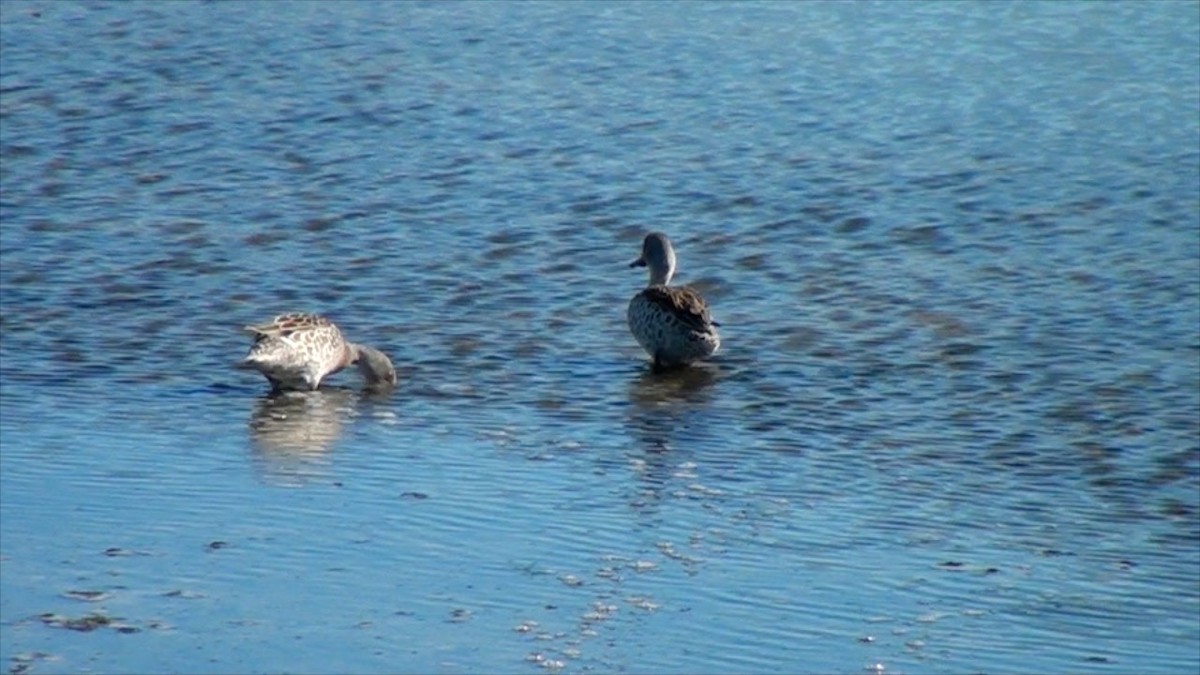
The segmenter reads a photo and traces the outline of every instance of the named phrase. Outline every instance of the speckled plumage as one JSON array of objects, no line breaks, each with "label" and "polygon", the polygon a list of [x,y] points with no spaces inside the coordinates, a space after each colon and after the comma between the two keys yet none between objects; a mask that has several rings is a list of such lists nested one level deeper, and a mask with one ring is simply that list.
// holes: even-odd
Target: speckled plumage
[{"label": "speckled plumage", "polygon": [[713,320],[706,302],[696,290],[688,287],[670,287],[669,283],[675,272],[675,253],[666,235],[656,232],[645,236],[641,256],[629,265],[649,267],[649,285],[632,298],[628,306],[627,321],[631,332],[637,341],[653,359],[656,367],[667,367],[685,365],[712,355],[720,347],[720,338],[716,329],[719,324]]},{"label": "speckled plumage", "polygon": [[369,386],[392,385],[396,380],[395,370],[387,356],[373,348],[348,342],[335,324],[325,317],[308,313],[290,313],[277,316],[268,323],[244,327],[246,331],[255,335],[255,341],[242,363],[246,367],[256,369],[266,377],[275,391],[292,390],[316,390],[323,379],[351,364],[357,364]]}]

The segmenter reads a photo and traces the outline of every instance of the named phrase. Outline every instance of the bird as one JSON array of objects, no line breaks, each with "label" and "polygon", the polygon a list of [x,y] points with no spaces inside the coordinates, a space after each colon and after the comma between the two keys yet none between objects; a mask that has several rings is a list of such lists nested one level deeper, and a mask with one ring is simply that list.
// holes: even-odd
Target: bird
[{"label": "bird", "polygon": [[356,365],[369,388],[391,387],[396,383],[396,371],[388,356],[376,348],[347,341],[339,327],[326,317],[313,313],[293,312],[278,315],[267,323],[245,326],[244,330],[255,336],[255,341],[240,366],[260,371],[268,379],[274,392],[316,390],[323,379],[352,364]]},{"label": "bird", "polygon": [[649,267],[649,282],[646,288],[634,295],[628,306],[627,321],[631,332],[637,341],[652,358],[655,370],[686,365],[714,354],[720,348],[719,323],[713,320],[706,301],[696,290],[686,286],[676,287],[668,286],[676,270],[676,256],[668,237],[660,232],[651,232],[645,236],[640,257],[630,263],[629,267]]}]

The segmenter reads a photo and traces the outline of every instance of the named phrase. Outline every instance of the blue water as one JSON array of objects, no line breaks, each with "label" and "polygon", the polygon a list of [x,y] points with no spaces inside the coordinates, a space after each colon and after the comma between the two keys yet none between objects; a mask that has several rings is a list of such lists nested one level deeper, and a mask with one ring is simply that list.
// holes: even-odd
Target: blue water
[{"label": "blue water", "polygon": [[[0,659],[9,672],[589,672],[1182,673],[1200,670],[1200,14],[1196,3],[347,3],[0,2]],[[239,327],[290,310],[320,311],[397,361],[402,385],[389,396],[362,393],[353,371],[335,376],[316,394],[269,399],[263,378],[232,367],[249,346]],[[624,324],[625,305],[646,279],[628,266],[650,228],[672,235],[684,280],[704,290],[722,327],[723,349],[714,362],[676,374],[653,375]]]}]

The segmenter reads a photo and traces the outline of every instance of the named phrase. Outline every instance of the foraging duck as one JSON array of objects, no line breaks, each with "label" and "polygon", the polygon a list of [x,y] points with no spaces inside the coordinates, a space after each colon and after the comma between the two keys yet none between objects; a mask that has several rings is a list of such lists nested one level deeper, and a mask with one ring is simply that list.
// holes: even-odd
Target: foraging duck
[{"label": "foraging duck", "polygon": [[391,360],[382,352],[372,347],[348,342],[335,324],[325,317],[308,313],[288,313],[277,316],[268,323],[243,327],[255,336],[255,341],[240,365],[260,371],[271,383],[273,391],[296,390],[316,390],[323,379],[351,364],[356,364],[368,387],[390,386],[396,384],[396,372]]},{"label": "foraging duck", "polygon": [[670,242],[665,234],[654,232],[645,236],[640,257],[631,263],[629,267],[649,267],[649,282],[647,287],[633,297],[628,306],[627,321],[631,332],[637,341],[652,357],[656,368],[685,365],[716,353],[720,345],[720,338],[716,329],[719,325],[712,317],[706,302],[698,292],[686,286],[672,287],[668,285],[675,273],[676,257]]}]

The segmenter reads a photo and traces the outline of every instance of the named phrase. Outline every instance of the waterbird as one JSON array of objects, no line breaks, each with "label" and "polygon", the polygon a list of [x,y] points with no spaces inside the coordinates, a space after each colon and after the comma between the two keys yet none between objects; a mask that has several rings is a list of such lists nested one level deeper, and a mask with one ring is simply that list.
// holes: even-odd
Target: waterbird
[{"label": "waterbird", "polygon": [[279,315],[267,323],[245,326],[244,330],[255,336],[255,342],[239,365],[260,371],[268,380],[274,392],[294,390],[316,390],[323,379],[352,364],[356,365],[369,388],[391,387],[396,383],[396,371],[388,356],[376,348],[347,341],[339,327],[327,318],[313,313],[292,312]]},{"label": "waterbird", "polygon": [[713,320],[706,301],[696,290],[686,286],[674,287],[668,286],[676,271],[676,256],[668,237],[660,232],[653,232],[645,236],[640,257],[630,263],[629,267],[649,267],[649,284],[632,298],[627,309],[627,321],[631,332],[637,341],[652,358],[655,369],[660,369],[686,365],[714,354],[720,346],[720,338],[716,329],[720,324]]}]

